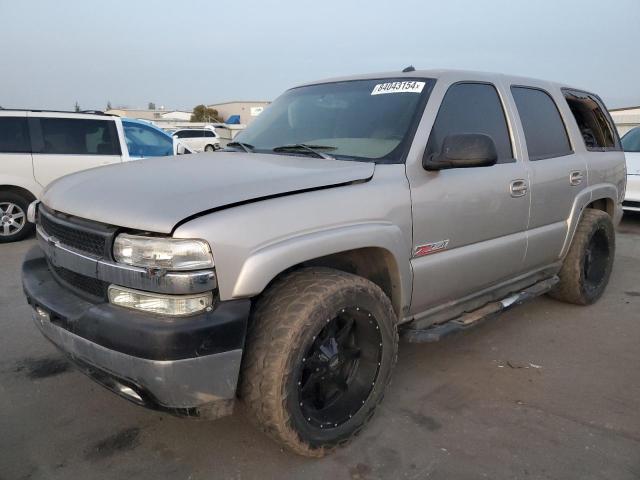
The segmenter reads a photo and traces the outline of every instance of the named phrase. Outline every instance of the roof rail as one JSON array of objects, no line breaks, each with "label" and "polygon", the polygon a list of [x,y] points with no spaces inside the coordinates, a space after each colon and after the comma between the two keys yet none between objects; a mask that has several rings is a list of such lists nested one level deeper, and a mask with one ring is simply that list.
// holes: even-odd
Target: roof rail
[{"label": "roof rail", "polygon": [[72,111],[44,109],[31,109],[9,108],[1,108],[0,111],[15,112],[26,112],[49,113],[54,113],[77,114],[90,114],[108,116],[119,116],[117,115],[108,113],[98,110],[92,110]]}]

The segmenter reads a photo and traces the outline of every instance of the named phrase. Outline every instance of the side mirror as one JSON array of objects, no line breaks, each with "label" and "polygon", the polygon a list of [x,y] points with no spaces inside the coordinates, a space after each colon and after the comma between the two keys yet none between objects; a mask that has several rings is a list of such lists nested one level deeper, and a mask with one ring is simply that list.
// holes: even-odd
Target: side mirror
[{"label": "side mirror", "polygon": [[179,140],[177,136],[172,136],[173,142],[173,149],[174,155],[179,155],[188,154],[192,153],[190,149],[183,143]]},{"label": "side mirror", "polygon": [[435,171],[444,169],[459,168],[482,167],[495,165],[497,161],[497,153],[495,144],[491,137],[486,134],[456,134],[445,137],[440,153],[426,154],[423,158],[423,169],[430,171]]}]

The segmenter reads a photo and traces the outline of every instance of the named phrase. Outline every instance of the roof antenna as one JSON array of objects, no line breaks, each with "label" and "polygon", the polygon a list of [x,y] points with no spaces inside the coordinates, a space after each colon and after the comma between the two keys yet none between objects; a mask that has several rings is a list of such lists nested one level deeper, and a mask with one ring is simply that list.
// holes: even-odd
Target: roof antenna
[{"label": "roof antenna", "polygon": [[402,70],[403,73],[414,72],[415,70],[415,69],[413,65],[409,65],[411,66],[408,66]]}]

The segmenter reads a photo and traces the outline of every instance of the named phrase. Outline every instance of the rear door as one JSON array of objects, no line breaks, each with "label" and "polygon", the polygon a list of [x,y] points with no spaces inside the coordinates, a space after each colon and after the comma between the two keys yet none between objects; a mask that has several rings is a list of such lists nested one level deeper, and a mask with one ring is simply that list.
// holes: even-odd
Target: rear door
[{"label": "rear door", "polygon": [[206,137],[205,132],[204,130],[196,130],[193,132],[194,138],[193,137],[194,148],[199,151],[203,151],[207,144],[208,140]]},{"label": "rear door", "polygon": [[203,137],[204,142],[203,149],[208,145],[212,145],[215,149],[215,145],[219,143],[219,142],[216,135],[213,131],[209,130],[203,130]]},{"label": "rear door", "polygon": [[468,81],[446,85],[441,78],[433,93],[425,115],[434,115],[431,110],[445,90],[426,143],[425,155],[441,151],[444,138],[451,134],[474,133],[489,135],[495,143],[498,155],[498,164],[488,167],[462,168],[430,172],[423,169],[419,158],[407,164],[407,173],[411,187],[413,226],[413,255],[414,287],[411,310],[414,315],[437,305],[458,300],[513,277],[521,272],[525,253],[529,204],[527,171],[517,151],[503,100],[504,92],[493,83]]},{"label": "rear door", "polygon": [[561,97],[554,98],[551,91],[540,87],[511,85],[511,91],[524,134],[530,173],[531,210],[527,238],[527,254],[525,260],[525,269],[531,270],[548,265],[559,259],[568,231],[568,222],[576,196],[588,185],[586,164],[584,156],[576,152],[571,144],[559,106],[566,108],[561,102]]},{"label": "rear door", "polygon": [[32,142],[34,174],[38,183],[43,186],[60,177],[74,172],[109,164],[121,162],[121,149],[116,124],[112,118],[101,119],[94,116],[75,115],[71,114],[63,116],[59,114],[42,112],[35,116],[29,115],[29,128]]}]

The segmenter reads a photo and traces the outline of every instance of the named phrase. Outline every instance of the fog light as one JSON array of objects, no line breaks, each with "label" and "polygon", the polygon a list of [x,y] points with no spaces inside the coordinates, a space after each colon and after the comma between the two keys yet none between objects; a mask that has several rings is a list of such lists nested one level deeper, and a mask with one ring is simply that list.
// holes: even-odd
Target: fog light
[{"label": "fog light", "polygon": [[182,316],[191,315],[202,311],[211,309],[213,297],[211,292],[194,295],[165,295],[139,291],[122,287],[111,285],[108,289],[109,300],[112,304],[145,312],[173,316]]}]

